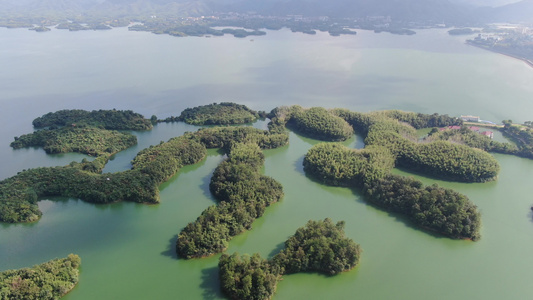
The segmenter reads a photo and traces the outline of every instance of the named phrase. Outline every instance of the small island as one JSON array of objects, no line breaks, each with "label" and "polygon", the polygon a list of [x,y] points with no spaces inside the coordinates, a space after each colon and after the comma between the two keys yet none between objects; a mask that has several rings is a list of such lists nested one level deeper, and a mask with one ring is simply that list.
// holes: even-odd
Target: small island
[{"label": "small island", "polygon": [[56,129],[43,129],[30,134],[26,134],[16,138],[10,145],[12,148],[17,149],[28,147],[41,147],[49,154],[75,152],[94,156],[107,155],[111,155],[126,149],[137,144],[137,139],[133,134],[90,127],[81,127],[76,126],[72,127],[64,127]]},{"label": "small island", "polygon": [[297,132],[312,138],[327,141],[343,141],[353,136],[354,131],[350,124],[340,117],[321,107],[314,107],[309,109],[305,109],[300,106],[297,105],[288,107],[286,106],[278,107],[271,111],[268,116],[278,124],[287,126]]},{"label": "small island", "polygon": [[76,285],[79,279],[79,270],[81,261],[78,255],[70,254],[65,258],[52,260],[34,267],[0,272],[0,299],[26,300],[29,299],[57,299],[69,293]]},{"label": "small island", "polygon": [[149,130],[153,128],[153,126],[150,120],[146,119],[141,115],[130,110],[120,111],[122,110],[94,110],[90,112],[88,111],[77,109],[73,109],[71,110],[62,110],[55,112],[51,112],[44,115],[33,120],[32,124],[36,128],[40,128],[58,126],[76,126],[81,127],[85,126],[92,127],[96,127],[111,130],[132,130],[136,131]]},{"label": "small island", "polygon": [[229,102],[223,102],[218,104],[217,103],[185,109],[179,117],[170,117],[160,121],[161,122],[173,122],[182,121],[188,124],[195,125],[234,125],[250,123],[256,121],[259,117],[258,112],[252,110],[245,106]]},{"label": "small island", "polygon": [[281,280],[282,275],[303,272],[317,272],[329,275],[335,275],[352,269],[358,264],[362,250],[352,239],[345,237],[343,220],[335,224],[327,218],[323,221],[309,221],[306,226],[298,229],[285,243],[285,248],[270,260],[262,259],[259,254],[241,256],[236,253],[231,255],[223,254],[219,260],[220,285],[223,292],[232,299],[271,299],[275,292],[277,283]]}]

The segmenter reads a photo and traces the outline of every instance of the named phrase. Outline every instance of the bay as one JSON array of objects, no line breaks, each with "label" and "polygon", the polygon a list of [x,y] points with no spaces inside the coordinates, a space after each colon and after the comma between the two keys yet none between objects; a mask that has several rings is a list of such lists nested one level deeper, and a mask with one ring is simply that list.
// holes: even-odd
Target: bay
[{"label": "bay", "polygon": [[[495,122],[508,118],[520,122],[531,120],[533,88],[533,69],[520,61],[465,45],[462,37],[449,37],[445,30],[422,30],[412,37],[362,31],[355,36],[331,37],[323,33],[312,36],[282,30],[249,40],[230,37],[180,38],[125,30],[73,32],[57,30],[41,33],[20,29],[0,29],[0,115],[3,121],[0,131],[0,180],[15,175],[19,170],[41,166],[65,165],[86,156],[76,154],[48,155],[38,148],[13,150],[8,146],[14,137],[32,131],[31,121],[42,114],[61,109],[130,109],[149,117],[154,114],[161,118],[178,114],[185,108],[214,102],[234,101],[258,110],[268,110],[281,105],[340,107],[358,111],[400,109],[427,113],[474,114]],[[289,275],[279,284],[275,299],[500,299],[527,299],[532,278],[533,220],[529,207],[533,204],[533,161],[504,155],[495,155],[503,168],[497,182],[466,184],[441,181],[395,170],[399,174],[414,176],[429,184],[436,182],[465,194],[479,207],[482,214],[482,239],[478,242],[451,240],[419,230],[399,215],[387,213],[366,204],[357,190],[325,186],[306,178],[301,165],[305,153],[316,141],[291,133],[289,146],[267,151],[264,172],[282,183],[285,191],[284,200],[268,208],[264,216],[255,222],[252,230],[233,239],[227,253],[259,253],[265,257],[273,256],[291,234],[310,219],[346,220],[346,234],[361,245],[364,251],[360,266],[352,271],[332,277],[315,274]],[[195,220],[206,207],[215,203],[208,190],[209,176],[224,156],[213,149],[205,161],[186,167],[161,187],[161,203],[157,205],[122,203],[94,205],[75,199],[44,199],[39,204],[44,216],[34,224],[0,224],[0,270],[25,267],[72,253],[80,254],[82,260],[80,283],[65,299],[223,299],[218,287],[217,256],[198,260],[178,260],[173,249],[177,235],[187,223]],[[139,150],[199,127],[178,123],[157,125],[152,131],[136,133],[140,144],[116,155],[106,168],[106,172],[123,171]],[[362,139],[357,136],[345,143],[350,147],[363,148]]]}]

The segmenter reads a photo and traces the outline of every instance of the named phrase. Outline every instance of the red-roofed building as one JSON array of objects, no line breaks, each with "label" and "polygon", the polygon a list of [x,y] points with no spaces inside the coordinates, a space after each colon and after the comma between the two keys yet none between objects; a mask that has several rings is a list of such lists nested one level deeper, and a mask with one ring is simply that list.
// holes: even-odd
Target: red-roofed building
[{"label": "red-roofed building", "polygon": [[494,134],[493,133],[492,131],[484,131],[482,132],[481,133],[481,134],[487,136],[492,139],[493,139]]}]

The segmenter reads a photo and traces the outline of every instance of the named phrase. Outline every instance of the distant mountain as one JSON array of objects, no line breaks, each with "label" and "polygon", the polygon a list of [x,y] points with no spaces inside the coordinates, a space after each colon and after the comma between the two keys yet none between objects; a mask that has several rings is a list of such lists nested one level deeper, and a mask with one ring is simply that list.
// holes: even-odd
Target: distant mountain
[{"label": "distant mountain", "polygon": [[492,20],[499,22],[533,22],[533,0],[525,0],[519,2],[499,7],[494,10],[492,16]]},{"label": "distant mountain", "polygon": [[499,7],[474,8],[466,5],[480,4],[484,1],[488,4],[504,3],[514,0],[0,0],[0,16],[11,18],[25,18],[33,20],[40,18],[49,18],[53,20],[58,20],[75,16],[97,19],[102,18],[144,18],[154,15],[166,17],[211,15],[215,12],[255,12],[259,14],[284,16],[289,15],[322,16],[349,18],[372,16],[390,16],[394,22],[444,23],[451,25],[461,25],[476,24],[480,21],[531,21],[533,17],[533,0],[527,0]]},{"label": "distant mountain", "polygon": [[265,15],[278,15],[299,14],[307,16],[353,17],[378,16],[391,16],[394,20],[409,21],[459,22],[468,21],[469,17],[467,13],[462,6],[454,4],[447,0],[330,0],[326,1],[322,0],[243,0],[226,6],[224,9],[230,11],[242,11],[240,12],[253,11]]},{"label": "distant mountain", "polygon": [[521,0],[450,0],[452,3],[462,5],[478,7],[497,7],[502,6],[520,1]]}]

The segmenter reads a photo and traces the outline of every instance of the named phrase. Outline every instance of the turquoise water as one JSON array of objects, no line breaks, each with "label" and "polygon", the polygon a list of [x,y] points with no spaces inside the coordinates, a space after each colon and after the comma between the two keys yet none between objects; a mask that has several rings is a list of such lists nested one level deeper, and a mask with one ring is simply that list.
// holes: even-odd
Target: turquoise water
[{"label": "turquoise water", "polygon": [[[333,38],[323,34],[308,36],[283,30],[249,40],[230,37],[212,38],[175,38],[119,29],[103,32],[79,32],[53,31],[41,34],[21,29],[11,30],[0,28],[0,112],[3,122],[0,132],[1,180],[23,169],[40,166],[64,165],[85,156],[75,154],[47,155],[39,148],[13,150],[8,146],[14,137],[32,131],[31,120],[45,113],[66,108],[99,109],[132,109],[148,117],[154,114],[162,118],[178,114],[186,107],[222,101],[239,102],[257,110],[269,110],[280,105],[343,107],[354,110],[401,109],[427,113],[474,114],[496,122],[509,118],[519,122],[531,119],[533,88],[533,69],[519,61],[464,45],[460,38],[448,36],[444,30],[428,30],[406,37],[360,31],[357,36]],[[502,167],[498,180],[490,183],[460,184],[416,176],[427,184],[435,182],[465,194],[478,206],[482,214],[482,239],[478,242],[450,240],[415,228],[401,216],[384,212],[366,204],[356,190],[326,186],[312,181],[305,176],[301,163],[306,152],[316,141],[291,133],[289,146],[267,151],[264,172],[284,184],[285,198],[268,208],[264,216],[255,222],[252,230],[233,239],[227,252],[259,253],[265,257],[274,255],[290,235],[310,219],[346,220],[346,235],[361,245],[364,251],[360,265],[351,271],[332,277],[315,274],[288,275],[279,283],[276,299],[529,299],[532,278],[533,218],[530,208],[533,203],[533,161],[504,155],[495,155]],[[25,267],[72,253],[82,257],[81,283],[64,299],[223,299],[218,288],[218,256],[197,260],[176,259],[174,247],[178,232],[214,202],[208,190],[209,177],[224,156],[212,149],[207,159],[198,164],[186,167],[161,187],[161,203],[157,205],[122,203],[95,205],[72,199],[46,199],[39,203],[44,217],[34,224],[0,225],[0,270]],[[106,168],[106,173],[127,169],[138,150],[198,128],[180,123],[157,125],[152,131],[136,133],[140,144],[116,155]],[[344,144],[354,148],[363,147],[361,138],[356,136]],[[396,169],[397,174],[411,175]]]}]

